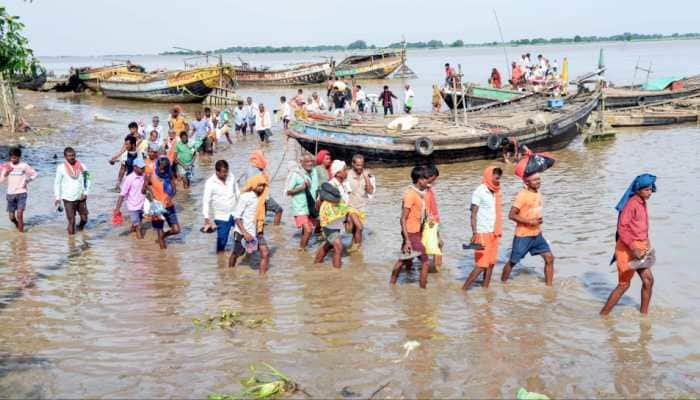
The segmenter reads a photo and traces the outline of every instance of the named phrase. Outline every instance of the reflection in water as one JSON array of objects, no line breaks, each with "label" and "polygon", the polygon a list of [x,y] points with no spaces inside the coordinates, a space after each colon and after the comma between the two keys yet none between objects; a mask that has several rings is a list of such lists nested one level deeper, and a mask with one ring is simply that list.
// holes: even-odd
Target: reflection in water
[{"label": "reflection in water", "polygon": [[614,351],[615,364],[614,383],[617,395],[625,397],[652,397],[656,394],[646,392],[646,382],[653,367],[653,360],[647,348],[652,339],[652,325],[651,321],[639,320],[639,336],[631,335],[627,332],[619,331],[612,320],[606,320],[605,324],[608,331],[608,341],[610,346]]}]

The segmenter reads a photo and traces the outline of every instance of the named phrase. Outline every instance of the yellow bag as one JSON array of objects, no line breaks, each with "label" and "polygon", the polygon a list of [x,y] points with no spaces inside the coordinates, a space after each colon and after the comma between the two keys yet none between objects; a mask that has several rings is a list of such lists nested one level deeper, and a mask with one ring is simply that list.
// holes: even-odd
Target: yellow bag
[{"label": "yellow bag", "polygon": [[439,245],[438,228],[439,225],[436,223],[426,223],[423,228],[422,234],[421,241],[425,248],[427,255],[442,255]]}]

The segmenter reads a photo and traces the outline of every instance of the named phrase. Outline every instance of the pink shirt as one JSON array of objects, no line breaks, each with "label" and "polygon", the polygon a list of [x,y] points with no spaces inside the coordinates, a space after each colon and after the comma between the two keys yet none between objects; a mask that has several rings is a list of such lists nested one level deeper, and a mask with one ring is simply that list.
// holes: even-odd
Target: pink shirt
[{"label": "pink shirt", "polygon": [[[15,164],[8,162],[0,167],[0,184],[6,180],[7,180],[8,184],[7,194],[9,195],[25,193],[27,192],[27,183],[35,179],[38,175],[36,171],[26,163],[22,162]],[[8,176],[5,176],[7,169],[12,169]]]},{"label": "pink shirt", "polygon": [[634,241],[648,241],[648,217],[646,203],[640,196],[634,194],[625,206],[619,218],[618,227],[618,231],[619,239],[631,249]]},{"label": "pink shirt", "polygon": [[140,176],[133,172],[127,176],[122,183],[121,195],[125,198],[128,211],[140,211],[143,207],[145,196],[142,192],[144,181],[144,175]]}]

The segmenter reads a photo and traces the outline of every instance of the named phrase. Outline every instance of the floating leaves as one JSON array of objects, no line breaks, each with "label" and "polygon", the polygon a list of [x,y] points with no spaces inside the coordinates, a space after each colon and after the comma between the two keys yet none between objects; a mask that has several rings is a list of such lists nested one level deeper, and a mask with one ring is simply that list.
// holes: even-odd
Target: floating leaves
[{"label": "floating leaves", "polygon": [[205,315],[202,319],[196,318],[192,320],[193,325],[200,328],[210,330],[215,328],[226,329],[231,329],[237,326],[243,326],[250,329],[255,329],[267,324],[272,324],[271,319],[264,318],[244,319],[240,311],[233,311],[226,309],[222,309],[218,314],[210,315]]},{"label": "floating leaves", "polygon": [[290,378],[269,364],[263,363],[265,370],[260,373],[254,364],[249,367],[253,375],[250,378],[242,380],[241,383],[243,390],[237,394],[225,395],[216,394],[208,396],[208,400],[224,400],[247,399],[265,399],[274,398],[288,394],[293,394],[299,391],[304,392],[297,383],[293,382]]}]

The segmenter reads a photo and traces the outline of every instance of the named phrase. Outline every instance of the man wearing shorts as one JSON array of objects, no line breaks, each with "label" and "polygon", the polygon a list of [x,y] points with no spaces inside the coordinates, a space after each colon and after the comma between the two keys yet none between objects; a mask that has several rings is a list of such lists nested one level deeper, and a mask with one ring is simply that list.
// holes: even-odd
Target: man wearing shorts
[{"label": "man wearing shorts", "polygon": [[69,146],[64,149],[64,163],[58,165],[56,171],[54,183],[55,207],[59,207],[62,200],[68,222],[67,230],[69,235],[74,235],[76,228],[75,221],[76,213],[80,215],[80,222],[78,226],[78,230],[82,230],[86,224],[88,219],[87,198],[91,185],[91,179],[87,168],[81,161],[77,160],[75,150]]},{"label": "man wearing shorts", "polygon": [[194,163],[197,151],[195,143],[190,141],[187,132],[180,132],[180,141],[177,142],[175,146],[175,164],[178,177],[182,180],[183,186],[185,189],[189,188],[193,175]]},{"label": "man wearing shorts", "polygon": [[411,178],[413,183],[404,194],[400,222],[403,241],[401,250],[402,256],[398,259],[393,268],[390,280],[390,284],[395,284],[402,269],[406,268],[410,266],[414,255],[419,257],[421,264],[420,279],[419,283],[421,288],[426,288],[429,269],[429,259],[421,240],[422,225],[425,221],[426,217],[425,195],[428,188],[428,172],[426,168],[422,166],[415,166],[411,172]]},{"label": "man wearing shorts", "polygon": [[9,156],[10,162],[5,164],[0,167],[0,184],[6,180],[8,184],[6,197],[7,201],[7,210],[10,220],[16,227],[19,232],[24,232],[24,221],[23,214],[26,207],[27,195],[27,184],[33,180],[38,176],[37,172],[30,166],[21,160],[21,149],[18,147],[14,147],[9,150]]},{"label": "man wearing shorts", "polygon": [[299,251],[305,251],[311,236],[317,224],[317,220],[311,213],[315,214],[315,200],[313,194],[317,189],[311,174],[313,167],[313,157],[309,154],[305,154],[300,161],[300,165],[290,176],[287,188],[287,195],[291,197],[292,209],[296,227],[302,229],[302,233],[299,247]]},{"label": "man wearing shorts", "polygon": [[130,218],[131,228],[131,232],[135,233],[136,239],[143,239],[143,234],[141,228],[141,223],[143,219],[143,208],[145,197],[143,193],[144,178],[145,162],[141,158],[134,160],[133,167],[133,172],[126,176],[122,184],[120,195],[118,197],[116,205],[113,211],[116,215],[120,211],[123,202],[126,198],[127,210]]},{"label": "man wearing shorts", "polygon": [[474,268],[466,280],[462,289],[466,291],[482,272],[484,274],[483,287],[488,288],[494,266],[497,260],[499,243],[502,232],[500,179],[503,171],[497,167],[490,166],[484,171],[482,182],[473,193],[470,206],[471,214],[472,243],[481,245],[481,249],[475,251]]},{"label": "man wearing shorts", "polygon": [[[176,193],[176,189],[172,175],[172,171],[170,162],[168,158],[162,157],[158,159],[155,172],[145,177],[143,192],[145,195],[148,190],[154,200],[160,202],[165,209],[165,213],[158,217],[152,220],[152,227],[156,231],[158,239],[158,243],[161,249],[166,249],[167,245],[165,239],[170,236],[179,234],[181,229],[179,224],[173,199]],[[166,221],[171,230],[164,232],[164,225]]]},{"label": "man wearing shorts", "polygon": [[260,256],[259,275],[266,275],[269,262],[269,249],[263,234],[264,218],[264,194],[267,184],[267,178],[263,175],[256,175],[247,181],[233,213],[233,216],[236,223],[234,230],[234,247],[229,260],[229,267],[234,269],[238,258],[246,253],[260,252]]},{"label": "man wearing shorts", "polygon": [[541,256],[545,263],[544,272],[546,285],[552,287],[554,271],[554,257],[548,244],[541,232],[541,226],[543,222],[542,214],[543,200],[539,191],[541,180],[539,173],[524,177],[525,187],[517,194],[509,213],[509,218],[516,223],[515,236],[514,236],[511,255],[504,267],[501,278],[502,282],[506,282],[514,265],[518,264],[528,253]]}]

